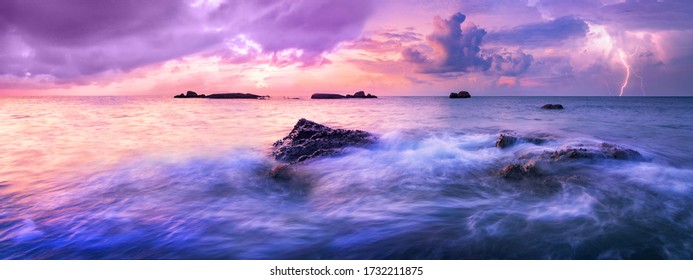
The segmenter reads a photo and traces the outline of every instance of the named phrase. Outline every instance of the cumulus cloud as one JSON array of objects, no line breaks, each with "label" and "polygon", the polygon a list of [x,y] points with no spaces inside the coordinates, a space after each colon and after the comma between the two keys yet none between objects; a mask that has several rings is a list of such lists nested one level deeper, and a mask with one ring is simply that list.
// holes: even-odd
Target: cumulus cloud
[{"label": "cumulus cloud", "polygon": [[588,24],[583,20],[579,18],[571,16],[567,16],[546,22],[522,25],[509,29],[489,33],[487,37],[487,42],[492,43],[496,43],[506,45],[518,45],[528,47],[544,47],[550,45],[555,45],[572,38],[584,38],[587,34],[589,30]]},{"label": "cumulus cloud", "polygon": [[[308,65],[322,62],[322,53],[332,50],[339,42],[352,39],[358,36],[365,21],[371,14],[373,6],[370,0],[344,1],[300,1],[278,0],[254,1],[224,1],[176,0],[154,1],[116,0],[91,1],[87,0],[6,0],[0,2],[0,45],[4,51],[0,55],[0,74],[18,76],[47,74],[64,80],[111,71],[127,71],[141,66],[200,53],[228,56],[231,63],[251,60],[259,52],[269,55],[280,64],[300,63]],[[256,44],[260,47],[241,54],[234,53],[243,44]],[[246,41],[238,40],[240,34]]]},{"label": "cumulus cloud", "polygon": [[482,41],[487,32],[473,23],[465,23],[466,17],[463,13],[456,13],[447,19],[434,17],[434,32],[426,38],[433,51],[433,58],[429,58],[421,51],[414,48],[406,48],[401,53],[403,60],[412,63],[421,65],[423,73],[438,73],[436,74],[459,72],[484,72],[501,75],[512,76],[520,75],[528,69],[532,61],[532,56],[518,49],[514,51],[491,49],[481,50]]},{"label": "cumulus cloud", "polygon": [[525,53],[520,49],[513,51],[506,50],[494,51],[489,55],[491,63],[489,71],[505,76],[516,76],[521,74],[528,70],[533,61],[533,56]]}]

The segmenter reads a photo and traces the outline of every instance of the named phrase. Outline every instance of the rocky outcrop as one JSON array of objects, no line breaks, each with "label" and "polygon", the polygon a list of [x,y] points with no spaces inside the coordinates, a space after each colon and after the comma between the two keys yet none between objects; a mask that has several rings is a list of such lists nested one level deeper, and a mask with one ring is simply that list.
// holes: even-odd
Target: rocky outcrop
[{"label": "rocky outcrop", "polygon": [[617,146],[617,145],[606,143],[602,143],[598,145],[590,145],[568,146],[555,151],[546,151],[539,153],[530,153],[520,156],[517,162],[506,165],[500,172],[500,176],[507,179],[512,179],[516,180],[528,177],[537,177],[545,175],[551,175],[551,170],[560,169],[561,166],[582,160],[622,160],[643,161],[646,159],[637,151]]},{"label": "rocky outcrop", "polygon": [[[513,162],[505,165],[498,173],[499,177],[515,185],[521,186],[530,190],[548,193],[560,190],[562,183],[570,178],[581,177],[576,171],[587,162],[602,160],[621,160],[642,161],[646,160],[640,153],[634,150],[607,143],[569,146],[553,151],[545,151],[537,153],[528,153],[520,156]],[[516,141],[524,141],[525,137],[509,136],[502,133],[495,145],[500,148],[512,146]]]},{"label": "rocky outcrop", "polygon": [[311,99],[336,99],[355,98],[377,98],[377,96],[371,94],[367,94],[363,91],[359,91],[351,95],[344,95],[332,93],[316,93],[311,96]]},{"label": "rocky outcrop", "polygon": [[548,135],[543,134],[534,136],[526,136],[522,137],[514,135],[508,134],[500,134],[499,137],[495,143],[496,147],[503,149],[514,145],[520,142],[531,143],[536,145],[540,145],[550,140]]},{"label": "rocky outcrop", "polygon": [[186,95],[182,93],[173,97],[176,98],[199,98],[222,99],[265,99],[270,97],[268,96],[263,96],[247,93],[221,93],[206,95],[202,94],[198,94],[193,91],[187,91]]},{"label": "rocky outcrop", "polygon": [[178,95],[174,96],[174,98],[203,98],[207,97],[203,94],[199,95],[196,92],[192,91],[187,91],[187,93],[182,93]]},{"label": "rocky outcrop", "polygon": [[603,159],[626,160],[643,161],[644,157],[638,152],[634,150],[620,147],[613,144],[603,143],[597,147],[591,147],[587,146],[579,147],[566,147],[560,150],[552,152],[545,152],[539,155],[539,157],[548,159],[554,161],[562,161],[576,159]]},{"label": "rocky outcrop", "polygon": [[366,131],[357,130],[335,129],[301,118],[288,135],[282,139],[274,143],[275,148],[273,155],[277,160],[289,163],[296,163],[322,156],[334,155],[339,153],[346,148],[352,146],[362,146],[374,143],[376,137]]},{"label": "rocky outcrop", "polygon": [[268,96],[263,96],[247,93],[219,93],[215,94],[211,94],[207,96],[207,98],[214,99],[262,99],[270,97]]},{"label": "rocky outcrop", "polygon": [[351,95],[346,95],[346,98],[377,98],[377,96],[369,94],[367,94],[363,91],[359,91]]},{"label": "rocky outcrop", "polygon": [[449,98],[470,98],[471,96],[469,92],[465,91],[461,91],[457,93],[454,92],[450,93]]},{"label": "rocky outcrop", "polygon": [[326,93],[316,93],[311,96],[311,99],[341,99],[346,98],[346,97],[340,94]]},{"label": "rocky outcrop", "polygon": [[556,110],[560,110],[565,108],[560,104],[546,104],[542,106],[541,109]]}]

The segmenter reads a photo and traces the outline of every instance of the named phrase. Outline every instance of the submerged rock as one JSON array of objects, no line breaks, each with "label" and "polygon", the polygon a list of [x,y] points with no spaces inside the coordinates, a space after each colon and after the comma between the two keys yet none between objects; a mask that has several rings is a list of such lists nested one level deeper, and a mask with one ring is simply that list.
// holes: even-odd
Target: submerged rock
[{"label": "submerged rock", "polygon": [[560,104],[546,104],[541,107],[541,109],[557,110],[564,109],[564,107]]},{"label": "submerged rock", "polygon": [[540,145],[548,141],[549,141],[548,135],[543,135],[545,134],[534,136],[528,136],[520,137],[508,134],[500,134],[499,137],[495,143],[496,147],[503,149],[515,145],[518,141]]},{"label": "submerged rock", "polygon": [[469,92],[465,91],[461,91],[457,93],[452,92],[451,94],[450,92],[449,98],[471,98],[471,96]]},{"label": "submerged rock", "polygon": [[[560,189],[565,178],[570,178],[574,176],[580,176],[580,169],[584,168],[586,162],[597,160],[623,160],[642,161],[646,160],[639,152],[612,144],[605,143],[594,145],[587,145],[569,146],[553,151],[546,151],[538,153],[529,153],[518,157],[516,161],[505,165],[498,173],[499,177],[509,182],[535,190],[539,190],[543,192],[552,192]],[[502,135],[497,142],[497,146],[502,147],[506,147],[518,140],[518,137]]]},{"label": "submerged rock", "polygon": [[345,148],[351,146],[362,146],[370,144],[374,142],[376,137],[369,133],[364,131],[358,130],[334,129],[302,118],[297,123],[289,134],[282,139],[274,143],[275,150],[273,153],[275,159],[290,163],[295,163],[300,162],[321,156],[333,155],[339,153]]},{"label": "submerged rock", "polygon": [[509,147],[513,145],[517,142],[517,137],[512,136],[503,134],[500,134],[498,139],[495,144],[496,147],[500,148],[504,148]]},{"label": "submerged rock", "polygon": [[540,155],[540,157],[549,159],[553,161],[562,161],[576,159],[603,159],[626,160],[642,161],[644,158],[640,153],[634,150],[620,147],[616,145],[607,143],[603,143],[596,147],[584,146],[580,147],[566,147],[553,152],[545,152]]},{"label": "submerged rock", "polygon": [[541,175],[536,165],[536,161],[529,161],[523,164],[509,164],[504,167],[500,172],[500,176],[506,179],[510,179],[517,180],[528,177],[537,177]]}]

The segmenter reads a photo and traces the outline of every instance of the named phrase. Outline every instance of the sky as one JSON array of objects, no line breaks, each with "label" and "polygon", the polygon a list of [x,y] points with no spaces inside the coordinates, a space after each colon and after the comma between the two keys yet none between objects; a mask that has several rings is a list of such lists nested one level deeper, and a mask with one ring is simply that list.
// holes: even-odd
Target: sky
[{"label": "sky", "polygon": [[685,0],[461,0],[457,1],[381,0],[100,0],[2,0],[0,4],[0,95],[152,95],[171,96],[191,89],[199,93],[246,92],[275,96],[308,96],[315,92],[351,93],[361,90],[378,95],[446,95],[453,91],[469,90],[473,95],[529,95],[664,96],[693,94],[693,18],[693,1]]}]

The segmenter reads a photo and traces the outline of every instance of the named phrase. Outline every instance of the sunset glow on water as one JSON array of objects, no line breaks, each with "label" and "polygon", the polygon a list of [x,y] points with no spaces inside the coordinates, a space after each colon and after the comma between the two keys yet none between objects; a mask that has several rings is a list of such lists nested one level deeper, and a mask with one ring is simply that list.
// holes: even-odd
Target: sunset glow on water
[{"label": "sunset glow on water", "polygon": [[1,0],[0,9],[0,261],[13,259],[128,260],[152,259],[289,260],[370,260],[369,266],[386,259],[512,259],[693,259],[693,70],[693,1],[685,0],[185,0]]},{"label": "sunset glow on water", "polygon": [[[691,258],[691,189],[693,149],[683,144],[693,140],[690,98],[639,98],[475,97],[466,101],[435,97],[406,98],[388,97],[372,100],[192,100],[164,98],[94,97],[38,98],[0,98],[2,133],[6,138],[0,150],[0,258],[25,259],[198,259],[358,259],[615,258]],[[539,194],[497,176],[501,167],[529,151],[554,150],[567,145],[610,142],[639,151],[648,161],[591,160],[578,162],[557,193]],[[361,129],[377,134],[379,141],[374,147],[349,149],[345,154],[302,163],[292,181],[276,180],[267,174],[278,164],[270,155],[273,142],[285,136],[301,117],[338,128]],[[542,145],[521,144],[505,150],[494,147],[499,134],[511,130],[521,135],[544,132],[555,139]],[[539,105],[558,101],[567,108],[563,111],[540,110]]]}]

